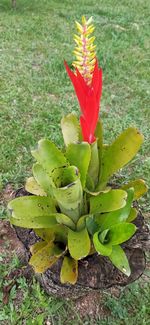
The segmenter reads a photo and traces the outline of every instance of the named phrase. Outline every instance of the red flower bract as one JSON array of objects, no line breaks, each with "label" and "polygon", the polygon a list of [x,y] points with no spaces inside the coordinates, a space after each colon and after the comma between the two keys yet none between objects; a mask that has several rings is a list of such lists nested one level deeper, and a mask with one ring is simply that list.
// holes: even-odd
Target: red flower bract
[{"label": "red flower bract", "polygon": [[87,85],[84,79],[81,74],[77,68],[75,73],[69,68],[66,62],[64,63],[66,68],[66,70],[71,80],[75,90],[80,106],[81,111],[80,122],[82,130],[83,140],[89,143],[93,143],[95,141],[95,137],[94,135],[98,119],[100,107],[100,100],[102,92],[102,69],[98,68],[98,64],[97,60],[96,60],[91,83],[90,85]]}]

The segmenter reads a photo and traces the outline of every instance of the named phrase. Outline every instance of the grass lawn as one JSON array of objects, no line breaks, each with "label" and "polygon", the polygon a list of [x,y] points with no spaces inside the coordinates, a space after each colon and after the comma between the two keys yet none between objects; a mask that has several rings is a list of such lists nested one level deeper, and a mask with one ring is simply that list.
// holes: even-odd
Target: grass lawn
[{"label": "grass lawn", "polygon": [[[103,93],[101,105],[101,116],[104,126],[104,134],[106,143],[111,142],[115,136],[130,125],[137,126],[144,135],[145,141],[139,153],[129,166],[119,173],[122,182],[129,178],[144,178],[150,187],[150,152],[148,136],[150,125],[150,110],[148,101],[150,93],[148,80],[149,54],[149,20],[150,4],[149,0],[109,0],[105,1],[99,0],[75,1],[63,0],[17,0],[17,8],[13,10],[11,6],[11,0],[1,0],[0,6],[1,18],[1,108],[0,116],[1,122],[1,172],[0,186],[2,191],[8,183],[12,183],[14,188],[24,184],[25,178],[31,174],[31,167],[33,162],[30,152],[31,148],[35,147],[39,138],[48,137],[55,141],[57,145],[62,145],[62,140],[59,121],[63,115],[72,111],[79,112],[78,105],[72,86],[66,74],[63,64],[65,58],[70,65],[73,59],[72,52],[74,45],[72,38],[74,31],[74,21],[79,20],[83,14],[88,17],[93,16],[96,29],[97,56],[103,69]],[[99,316],[95,322],[88,319],[82,321],[75,311],[72,303],[62,301],[46,296],[35,281],[29,288],[24,278],[19,278],[18,287],[13,286],[10,295],[9,303],[1,307],[0,323],[5,324],[29,324],[41,325],[47,318],[47,324],[129,324],[150,325],[150,287],[148,283],[137,282],[122,291],[120,299],[112,297],[108,294],[104,295],[104,303],[110,314],[102,318]],[[4,276],[8,273],[10,268],[15,268],[18,264],[15,256],[10,265],[1,263],[0,270]],[[146,217],[150,217],[149,203],[150,195],[148,194],[140,200]],[[16,299],[19,287],[22,294],[22,303],[17,310]],[[2,205],[1,218],[7,217],[6,207]],[[6,257],[1,256],[1,262]],[[75,315],[72,321],[70,315]]]}]

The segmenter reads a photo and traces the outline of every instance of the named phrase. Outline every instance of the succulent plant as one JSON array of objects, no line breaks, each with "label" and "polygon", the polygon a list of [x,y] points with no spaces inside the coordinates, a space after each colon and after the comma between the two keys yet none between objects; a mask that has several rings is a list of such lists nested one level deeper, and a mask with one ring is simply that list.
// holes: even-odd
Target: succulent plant
[{"label": "succulent plant", "polygon": [[[141,178],[113,189],[109,184],[111,176],[124,166],[135,156],[143,141],[143,135],[134,127],[128,128],[110,144],[106,146],[103,140],[102,123],[99,117],[99,105],[102,88],[102,71],[98,67],[98,62],[94,55],[95,48],[93,44],[94,38],[89,38],[89,34],[93,31],[93,26],[90,25],[91,19],[87,21],[83,16],[81,25],[77,23],[78,31],[82,34],[75,37],[76,42],[80,47],[74,51],[79,60],[74,62],[76,69],[73,73],[65,62],[67,71],[75,89],[81,109],[80,124],[76,115],[72,113],[62,118],[61,123],[62,131],[65,147],[61,150],[48,139],[40,140],[36,149],[31,152],[36,161],[33,167],[33,177],[28,178],[25,187],[31,195],[17,198],[11,201],[8,206],[11,213],[10,221],[13,225],[28,228],[32,228],[41,239],[30,248],[32,255],[29,262],[36,272],[43,273],[61,258],[62,262],[60,277],[62,283],[76,284],[78,276],[78,261],[89,255],[97,253],[103,256],[107,256],[114,265],[128,277],[131,271],[127,258],[121,244],[131,238],[136,231],[136,226],[131,222],[137,217],[137,210],[132,206],[133,201],[141,197],[147,190],[145,183]],[[85,75],[84,62],[90,67]]]}]

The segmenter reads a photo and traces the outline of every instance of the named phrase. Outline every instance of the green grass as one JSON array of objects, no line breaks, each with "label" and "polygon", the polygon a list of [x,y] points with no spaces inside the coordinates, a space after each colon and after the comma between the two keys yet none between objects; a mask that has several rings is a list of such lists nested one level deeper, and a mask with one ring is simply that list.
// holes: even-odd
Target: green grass
[{"label": "green grass", "polygon": [[[43,137],[48,137],[55,141],[57,145],[62,145],[62,140],[60,126],[60,120],[63,115],[74,110],[79,113],[78,104],[74,95],[72,86],[66,74],[63,64],[65,58],[70,65],[72,61],[72,51],[74,46],[72,38],[74,31],[74,20],[80,20],[81,15],[93,16],[96,28],[97,55],[103,70],[103,93],[101,105],[101,116],[104,126],[104,134],[106,143],[111,142],[119,132],[131,125],[137,126],[145,136],[145,141],[139,153],[129,166],[119,173],[122,181],[132,178],[143,177],[150,186],[150,154],[148,136],[150,125],[150,111],[148,100],[150,94],[148,81],[149,51],[149,18],[150,4],[149,0],[113,0],[104,1],[90,0],[84,1],[80,0],[72,1],[66,0],[62,1],[56,0],[17,0],[17,9],[11,10],[11,0],[1,0],[0,6],[1,16],[1,72],[2,76],[1,87],[2,93],[0,118],[1,122],[1,187],[5,187],[8,182],[12,182],[15,188],[23,184],[27,176],[31,175],[32,158],[30,152],[31,148],[36,146],[38,140]],[[133,324],[135,318],[137,324],[148,324],[147,311],[148,298],[147,294],[148,285],[141,289],[140,284],[136,284],[128,291],[124,293],[120,301],[113,299],[108,300],[111,311],[110,319],[104,324]],[[68,312],[68,306],[63,302],[63,307],[43,294],[35,282],[31,287],[30,298],[32,302],[30,306],[24,307],[27,303],[28,286],[24,287],[25,300],[23,309],[16,312],[12,296],[10,300],[10,306],[4,308],[10,324],[12,315],[16,313],[15,317],[21,317],[20,322],[31,314],[31,309],[35,308],[32,291],[42,296],[43,301],[41,307],[44,314],[43,318],[52,313],[57,314],[56,309],[53,313],[50,306],[45,312],[46,305],[51,305],[53,310],[54,306],[58,304],[58,311],[62,308]],[[146,215],[149,210],[149,194],[140,201]],[[61,320],[55,319],[53,324],[63,324],[63,314]],[[132,309],[130,305],[129,296],[132,302]],[[35,309],[34,319],[38,313]],[[120,309],[121,317],[117,314]],[[27,324],[34,324],[29,320]],[[43,324],[39,322],[35,320],[36,324]],[[130,312],[130,321],[127,313]],[[137,292],[134,297],[135,287]],[[139,300],[142,293],[142,301]]]}]

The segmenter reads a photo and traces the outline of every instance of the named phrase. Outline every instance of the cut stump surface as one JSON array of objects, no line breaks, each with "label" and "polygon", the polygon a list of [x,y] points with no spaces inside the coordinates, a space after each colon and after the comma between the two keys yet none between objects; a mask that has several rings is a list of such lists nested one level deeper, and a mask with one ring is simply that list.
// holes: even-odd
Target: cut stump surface
[{"label": "cut stump surface", "polygon": [[[97,254],[94,254],[83,259],[79,261],[79,271],[78,280],[75,285],[64,285],[60,283],[60,271],[62,262],[61,258],[49,269],[43,274],[35,274],[37,279],[48,294],[53,294],[58,297],[69,298],[76,299],[86,294],[91,291],[98,291],[106,289],[115,286],[125,286],[139,278],[143,273],[145,269],[146,264],[145,257],[145,251],[147,250],[150,243],[150,238],[148,226],[145,224],[144,219],[141,212],[139,212],[137,217],[134,223],[135,223],[138,229],[135,235],[129,240],[122,245],[128,258],[131,270],[131,275],[128,277],[114,267],[107,257],[104,257]],[[14,227],[18,238],[22,243],[24,247],[24,255],[27,265],[31,255],[29,249],[29,247],[39,240],[39,239],[32,229],[27,229],[18,227]],[[23,189],[17,192],[16,196],[28,195]],[[17,246],[16,249],[17,252]]]}]

